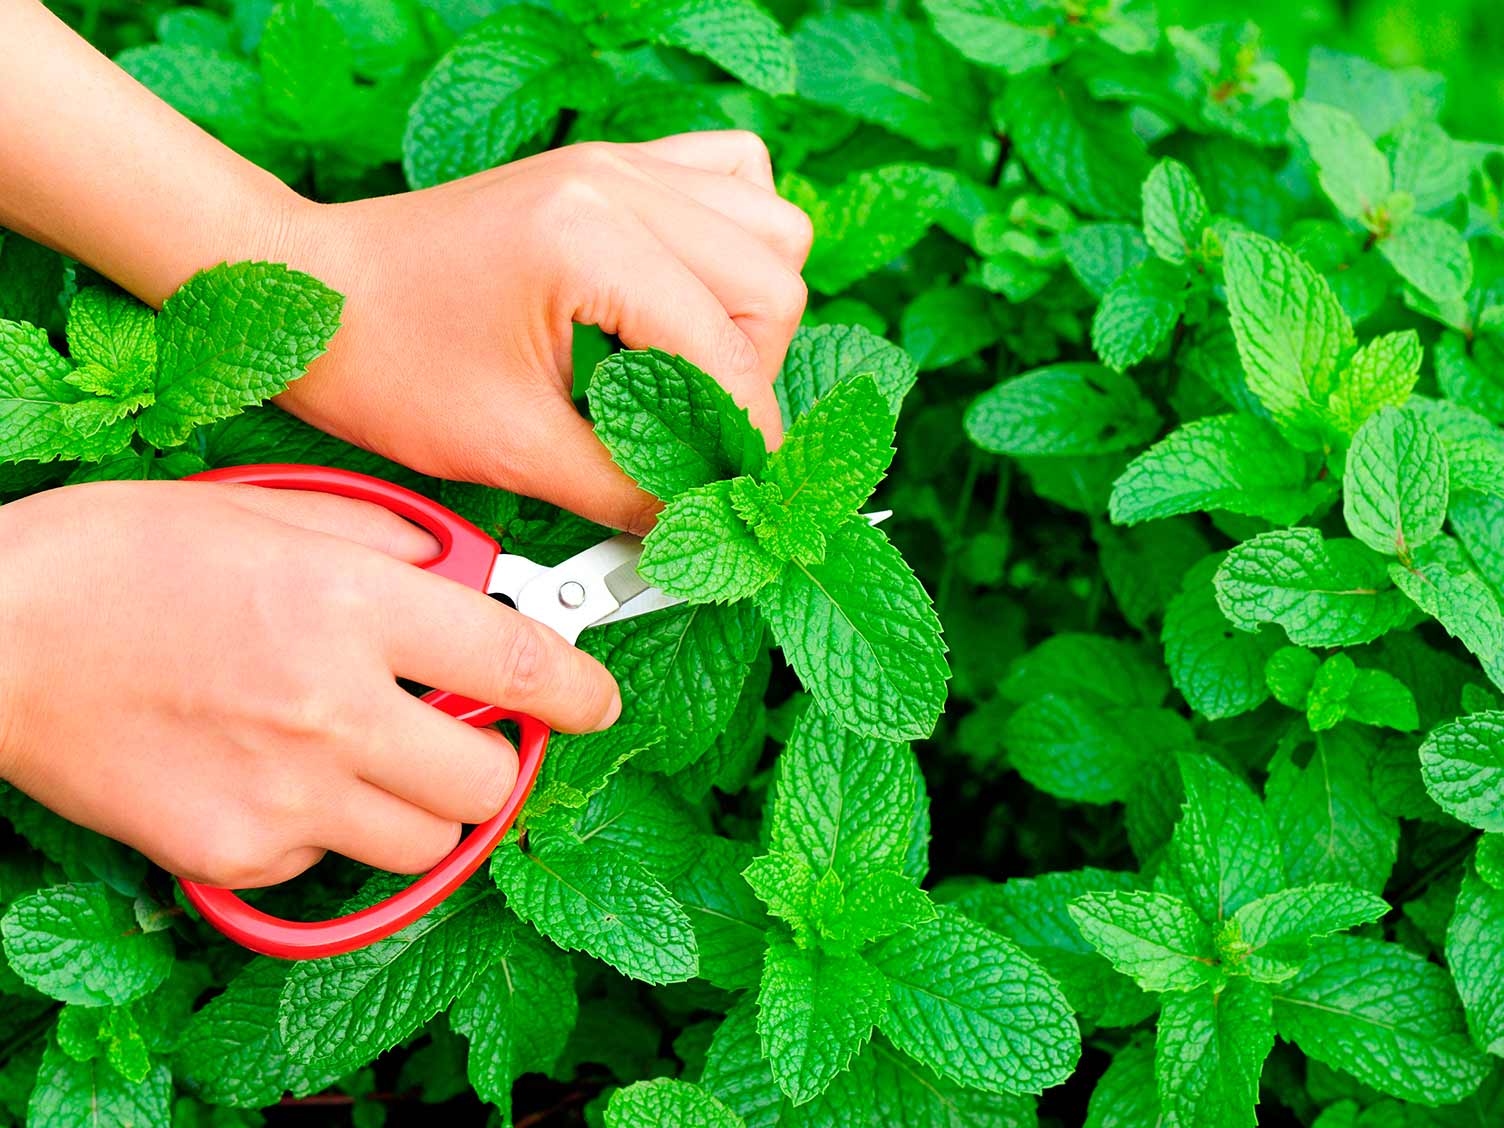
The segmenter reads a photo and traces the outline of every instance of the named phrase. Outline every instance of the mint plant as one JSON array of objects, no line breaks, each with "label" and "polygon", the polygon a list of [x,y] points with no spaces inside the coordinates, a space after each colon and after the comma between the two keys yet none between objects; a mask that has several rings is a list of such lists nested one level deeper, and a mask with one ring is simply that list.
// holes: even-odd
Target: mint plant
[{"label": "mint plant", "polygon": [[[181,5],[54,2],[126,70],[211,133],[313,197],[332,202],[429,186],[576,140],[637,141],[691,129],[752,129],[769,143],[780,192],[811,215],[810,306],[775,386],[787,437],[773,453],[711,375],[672,355],[578,335],[576,389],[616,464],[665,504],[641,571],[685,604],[581,636],[622,685],[624,718],[608,733],[556,737],[519,824],[482,872],[429,917],[367,951],[296,965],[246,956],[200,924],[146,860],[1,788],[0,1123],[250,1125],[280,1103],[311,1124],[407,1122],[817,1128],[839,1125],[1372,1128],[1504,1120],[1504,314],[1496,47],[1482,5],[1456,5],[1450,38],[1398,3],[1367,22],[1324,2],[1211,24],[1188,5],[1084,0],[923,0],[908,4],[443,0],[219,0]],[[330,344],[343,299],[277,263],[226,263],[195,276],[157,313],[17,232],[0,232],[0,501],[60,484],[275,461],[345,465],[420,489],[545,564],[599,541],[607,531],[531,498],[422,476],[322,434],[266,404]],[[281,916],[324,916],[377,900],[403,879],[336,862],[260,897]],[[1391,69],[1328,43],[1443,67]]]}]

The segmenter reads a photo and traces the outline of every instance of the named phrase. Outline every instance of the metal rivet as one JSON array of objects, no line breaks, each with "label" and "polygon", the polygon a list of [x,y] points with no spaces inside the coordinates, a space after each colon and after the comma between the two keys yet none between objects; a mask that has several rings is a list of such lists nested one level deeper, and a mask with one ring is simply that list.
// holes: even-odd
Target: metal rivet
[{"label": "metal rivet", "polygon": [[586,591],[582,584],[574,581],[568,581],[561,585],[558,592],[559,601],[565,608],[576,609],[583,605],[586,600]]}]

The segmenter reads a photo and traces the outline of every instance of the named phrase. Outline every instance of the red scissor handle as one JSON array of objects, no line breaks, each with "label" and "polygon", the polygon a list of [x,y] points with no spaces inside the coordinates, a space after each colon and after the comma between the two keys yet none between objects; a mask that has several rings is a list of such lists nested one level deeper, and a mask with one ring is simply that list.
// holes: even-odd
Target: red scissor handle
[{"label": "red scissor handle", "polygon": [[[422,699],[445,713],[479,727],[500,720],[514,720],[520,728],[518,779],[502,811],[474,828],[442,862],[403,891],[358,912],[325,921],[297,922],[271,916],[245,903],[232,891],[179,879],[186,896],[216,929],[251,950],[278,958],[305,959],[329,956],[362,948],[394,933],[431,910],[463,884],[488,857],[511,826],[536,779],[551,730],[537,719],[436,689]],[[362,474],[327,467],[269,464],[211,470],[194,476],[192,480],[328,493],[378,504],[426,529],[441,544],[440,554],[423,565],[424,569],[485,592],[500,547],[483,531],[442,505],[402,487]]]}]

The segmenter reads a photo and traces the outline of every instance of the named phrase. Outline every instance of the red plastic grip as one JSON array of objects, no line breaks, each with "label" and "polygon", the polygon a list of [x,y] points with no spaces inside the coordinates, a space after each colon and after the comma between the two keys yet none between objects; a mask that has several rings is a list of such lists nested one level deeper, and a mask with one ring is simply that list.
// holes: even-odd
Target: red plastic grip
[{"label": "red plastic grip", "polygon": [[[341,954],[373,944],[412,923],[448,897],[475,872],[505,836],[535,782],[551,731],[537,719],[437,689],[422,700],[469,724],[480,727],[498,720],[514,720],[520,728],[518,776],[502,811],[472,829],[442,862],[407,888],[374,905],[339,918],[312,922],[290,921],[271,916],[245,903],[233,891],[179,879],[186,896],[212,925],[229,938],[258,953],[285,959],[309,959]],[[424,528],[438,540],[442,551],[423,568],[484,592],[499,549],[494,541],[474,525],[435,502],[402,487],[358,473],[331,468],[281,463],[212,470],[195,476],[193,480],[329,493],[378,504]]]}]

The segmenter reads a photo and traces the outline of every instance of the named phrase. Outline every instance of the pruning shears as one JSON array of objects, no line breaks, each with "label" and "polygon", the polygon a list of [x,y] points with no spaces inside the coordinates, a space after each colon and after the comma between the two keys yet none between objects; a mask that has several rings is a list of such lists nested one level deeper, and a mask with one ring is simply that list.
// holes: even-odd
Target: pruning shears
[{"label": "pruning shears", "polygon": [[[193,476],[194,480],[326,493],[377,504],[427,530],[441,546],[438,555],[420,567],[505,601],[522,613],[552,628],[572,644],[591,626],[627,619],[683,602],[646,583],[637,575],[642,539],[628,534],[615,535],[554,566],[543,566],[521,555],[506,553],[480,528],[440,504],[400,486],[354,472],[319,466],[269,464],[213,470]],[[435,868],[398,893],[365,909],[329,920],[307,922],[279,919],[244,903],[233,891],[180,880],[184,893],[208,922],[229,938],[258,953],[292,960],[324,957],[360,949],[398,931],[440,904],[473,874],[505,836],[536,781],[551,730],[535,718],[435,688],[422,700],[469,725],[484,726],[503,720],[515,721],[520,730],[517,783],[502,809],[486,822],[476,825]]]}]

